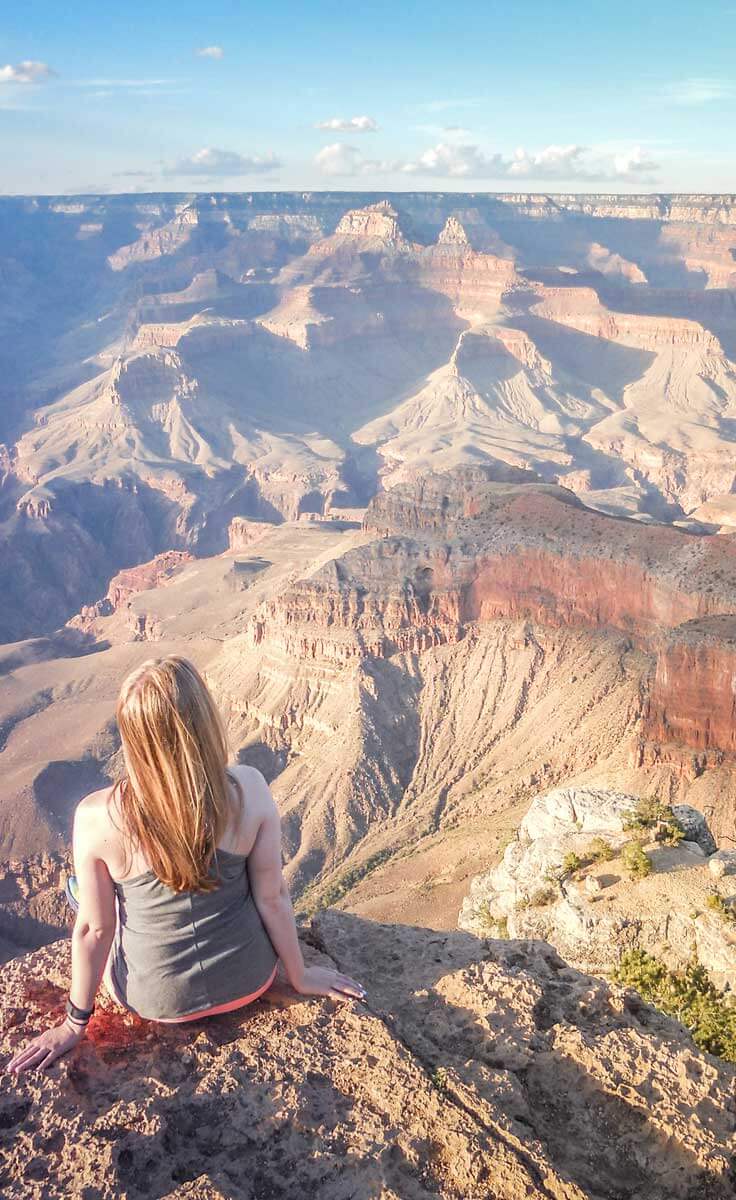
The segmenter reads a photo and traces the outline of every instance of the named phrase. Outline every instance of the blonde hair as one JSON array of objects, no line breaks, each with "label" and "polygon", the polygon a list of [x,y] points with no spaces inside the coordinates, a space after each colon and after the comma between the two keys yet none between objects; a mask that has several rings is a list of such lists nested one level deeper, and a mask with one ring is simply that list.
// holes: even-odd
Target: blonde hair
[{"label": "blonde hair", "polygon": [[116,711],[127,775],[120,788],[120,809],[124,832],[158,878],[175,891],[212,891],[219,883],[209,874],[214,854],[234,808],[228,789],[227,744],[222,721],[209,689],[193,664],[183,657],[171,656],[145,662],[127,677],[122,686]]}]

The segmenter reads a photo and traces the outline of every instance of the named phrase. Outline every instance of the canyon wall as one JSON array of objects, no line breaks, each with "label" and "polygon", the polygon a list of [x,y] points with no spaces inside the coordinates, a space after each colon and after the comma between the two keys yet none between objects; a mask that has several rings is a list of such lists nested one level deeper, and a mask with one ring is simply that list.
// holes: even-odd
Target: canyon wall
[{"label": "canyon wall", "polygon": [[372,657],[384,657],[458,642],[479,626],[499,620],[527,620],[534,625],[624,634],[653,661],[642,736],[655,742],[673,742],[693,750],[731,751],[736,747],[734,731],[734,650],[736,630],[736,544],[731,537],[694,535],[677,530],[612,519],[584,508],[572,494],[539,484],[506,482],[514,473],[480,468],[447,476],[432,476],[378,495],[366,513],[364,529],[382,536],[330,563],[308,579],[297,582],[255,615],[246,633],[251,644],[267,643],[301,660],[322,659],[339,665]]},{"label": "canyon wall", "polygon": [[[730,411],[736,402],[733,197],[490,195],[253,194],[1,199],[0,270],[3,276],[0,449],[0,581],[10,592],[1,637],[44,634],[105,591],[103,576],[175,548],[205,555],[225,548],[232,519],[286,520],[365,502],[381,488],[425,472],[488,461],[570,485],[591,508],[645,519],[698,521],[723,507],[736,484]],[[122,537],[108,538],[96,517],[101,488],[137,494],[141,512]],[[13,590],[13,574],[32,582],[43,601],[24,608]],[[57,536],[69,545],[69,570],[61,572],[47,546]],[[106,540],[104,554],[88,545],[94,538]]]}]

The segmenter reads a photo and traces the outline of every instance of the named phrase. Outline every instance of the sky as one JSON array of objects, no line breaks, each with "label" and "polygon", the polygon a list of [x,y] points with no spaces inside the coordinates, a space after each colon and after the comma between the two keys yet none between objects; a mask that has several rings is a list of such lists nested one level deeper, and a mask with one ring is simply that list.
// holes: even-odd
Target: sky
[{"label": "sky", "polygon": [[328,2],[239,3],[234,0],[126,0],[125,4],[100,4],[98,0],[5,0],[0,21],[0,190],[4,194],[63,194],[113,192],[299,190],[420,191],[736,192],[736,0],[586,0],[375,1],[369,5]]}]

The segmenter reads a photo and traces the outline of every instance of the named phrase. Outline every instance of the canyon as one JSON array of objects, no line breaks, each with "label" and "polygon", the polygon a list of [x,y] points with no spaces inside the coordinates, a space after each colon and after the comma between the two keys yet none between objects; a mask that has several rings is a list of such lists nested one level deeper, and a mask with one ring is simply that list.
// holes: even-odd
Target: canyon
[{"label": "canyon", "polygon": [[113,706],[121,676],[153,654],[184,652],[204,670],[225,717],[233,754],[265,771],[281,809],[287,876],[303,913],[335,901],[364,916],[452,928],[473,876],[489,868],[535,794],[554,786],[603,787],[693,805],[705,813],[720,846],[731,844],[736,798],[733,740],[733,636],[736,607],[736,553],[732,537],[616,517],[587,507],[573,492],[517,467],[489,464],[420,475],[378,493],[364,512],[280,522],[232,521],[230,549],[206,558],[173,552],[115,576],[101,600],[86,608],[55,635],[6,646],[0,660],[4,779],[3,857],[10,861],[6,902],[0,890],[0,936],[19,949],[43,944],[60,920],[52,898],[60,868],[50,871],[47,899],[21,928],[17,887],[37,853],[64,854],[75,800],[121,770]]},{"label": "canyon", "polygon": [[376,491],[420,472],[488,461],[526,468],[576,491],[590,507],[638,519],[732,528],[734,370],[734,202],[732,197],[397,194],[378,199],[358,192],[0,198],[0,266],[5,287],[0,312],[3,348],[0,366],[0,580],[4,596],[0,638],[9,642],[51,632],[104,593],[112,574],[172,550],[204,555],[225,550],[233,517],[278,522],[365,504]]},{"label": "canyon", "polygon": [[[0,1036],[5,1054],[27,1026],[55,1014],[68,979],[66,880],[75,803],[123,772],[114,708],[122,677],[149,657],[183,653],[202,670],[223,714],[233,757],[264,772],[281,811],[284,861],[306,953],[368,983],[368,1005],[331,1010],[285,995],[192,1033],[149,1028],[102,1005],[89,1042],[47,1079],[27,1081],[0,1102],[2,1194],[45,1197],[48,1171],[71,1188],[104,1177],[101,1194],[218,1200],[255,1172],[252,1195],[304,1195],[551,1197],[644,1200],[733,1196],[733,1066],[697,1050],[685,1029],[602,976],[632,939],[682,967],[694,943],[722,986],[735,986],[731,925],[708,897],[730,906],[736,797],[736,196],[265,193],[0,198],[0,963]],[[693,828],[681,846],[651,848],[652,876],[635,884],[586,869],[546,905],[527,904],[530,879],[588,838],[587,803],[622,851],[622,812],[641,798],[672,806]],[[62,1084],[87,1105],[73,1131],[58,1102]],[[567,826],[550,841],[545,823],[568,809]]]}]

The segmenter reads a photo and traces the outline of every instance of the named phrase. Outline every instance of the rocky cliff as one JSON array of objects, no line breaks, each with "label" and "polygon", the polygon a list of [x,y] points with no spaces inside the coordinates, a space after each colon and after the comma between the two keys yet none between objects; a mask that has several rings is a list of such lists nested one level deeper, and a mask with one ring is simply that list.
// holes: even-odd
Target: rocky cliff
[{"label": "rocky cliff", "polygon": [[630,638],[655,661],[643,736],[697,750],[731,751],[734,747],[733,648],[736,601],[736,545],[730,538],[703,536],[613,519],[585,508],[565,489],[527,482],[523,471],[479,469],[426,477],[378,495],[365,514],[365,530],[381,536],[296,584],[265,607],[248,628],[254,645],[267,638],[297,656],[343,662],[355,657],[384,656],[457,642],[484,622],[527,619],[537,625],[617,632]]},{"label": "rocky cliff", "polygon": [[[4,548],[0,577],[10,596],[0,637],[46,633],[104,592],[113,573],[173,548],[208,554],[225,548],[232,518],[279,520],[366,502],[381,483],[406,482],[416,473],[486,460],[535,471],[572,487],[594,508],[672,522],[728,496],[736,485],[730,412],[736,400],[733,330],[733,197],[601,197],[308,194],[3,200],[0,271],[6,283],[0,318],[11,353],[2,364],[0,535]],[[126,537],[110,538],[96,502],[107,487],[137,496],[126,519]],[[31,581],[40,601],[25,608],[12,591],[14,574]],[[68,567],[57,562],[51,546],[57,538],[68,543]],[[106,542],[104,555],[90,548],[94,539]]]},{"label": "rocky cliff", "polygon": [[[469,935],[382,925],[327,911],[305,935],[307,957],[335,963],[367,985],[367,1004],[304,1001],[281,988],[244,1012],[186,1028],[155,1027],[102,1006],[83,1045],[44,1075],[5,1080],[0,1110],[2,1192],[10,1200],[39,1200],[57,1194],[153,1200],[257,1200],[298,1195],[306,1200],[443,1198],[585,1200],[721,1200],[734,1196],[734,1068],[696,1050],[682,1026],[657,1014],[633,995],[577,973],[543,943],[483,941]],[[68,983],[68,945],[61,943],[4,967],[0,980],[3,1054],[58,1015]]]},{"label": "rocky cliff", "polygon": [[[580,968],[608,974],[628,951],[642,950],[681,972],[695,958],[718,988],[732,992],[736,986],[736,945],[731,918],[733,852],[719,851],[702,813],[687,805],[661,806],[680,827],[674,844],[667,844],[668,828],[652,819],[651,827],[631,828],[631,819],[642,803],[641,798],[609,791],[579,788],[561,788],[535,797],[499,864],[474,879],[460,911],[460,927],[484,936],[501,927],[514,938],[545,938],[569,961]],[[633,840],[643,845],[642,874],[631,873],[625,849]]]}]

